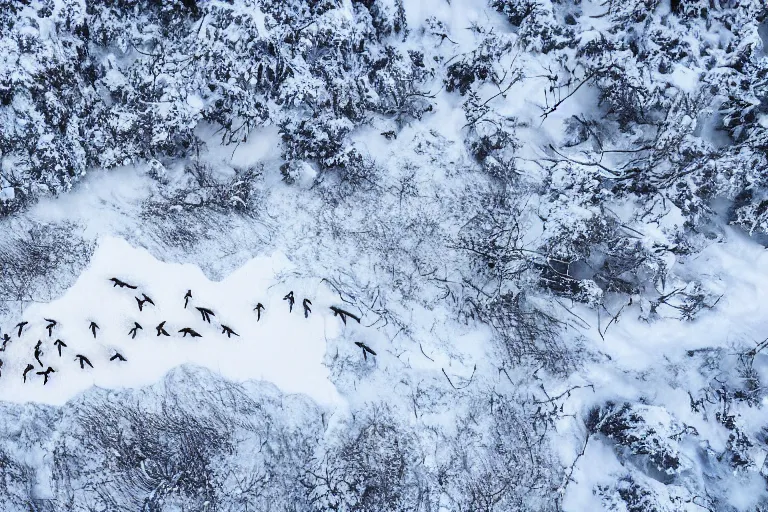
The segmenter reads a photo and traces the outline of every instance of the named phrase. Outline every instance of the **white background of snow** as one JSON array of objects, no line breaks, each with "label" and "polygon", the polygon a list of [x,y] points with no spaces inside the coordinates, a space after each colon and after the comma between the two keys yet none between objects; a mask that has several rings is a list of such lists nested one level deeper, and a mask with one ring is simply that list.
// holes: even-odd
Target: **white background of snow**
[{"label": "white background of snow", "polygon": [[[30,322],[18,339],[15,332],[3,356],[4,364],[0,381],[0,400],[61,404],[92,385],[109,388],[142,386],[157,382],[170,368],[187,363],[208,367],[231,380],[266,379],[289,393],[303,393],[324,405],[339,404],[339,396],[328,378],[328,370],[322,365],[326,339],[336,337],[344,327],[327,307],[339,304],[328,288],[320,283],[291,279],[281,282],[278,274],[290,272],[292,266],[283,255],[278,253],[253,259],[220,282],[209,281],[197,266],[159,262],[144,249],[136,249],[119,238],[105,237],[100,240],[89,267],[62,297],[48,304],[33,304],[24,311],[23,318]],[[45,387],[41,376],[31,374],[24,385],[21,374],[27,363],[34,363],[33,348],[38,339],[43,340],[43,364],[56,370]],[[114,276],[138,286],[138,291],[114,287],[108,279]],[[147,303],[140,313],[134,296],[144,292],[154,300],[156,308]],[[210,307],[216,314],[209,326],[193,306]],[[81,370],[73,357],[78,353],[87,356],[96,368]],[[203,334],[202,338],[182,338],[178,330],[188,326]],[[292,289],[297,302],[291,315],[282,297]],[[313,302],[313,313],[305,320],[301,303],[305,296]],[[49,339],[43,318],[56,319],[59,323]],[[221,333],[220,322],[233,328],[241,336],[229,338]],[[133,340],[127,333],[136,320],[144,327]],[[157,337],[155,328],[162,320],[171,337]],[[52,342],[61,338],[68,346],[59,357]],[[267,307],[258,323],[253,309],[259,301]],[[115,349],[127,358],[127,362],[108,362]],[[187,310],[183,306],[186,289],[192,289],[193,297]],[[100,326],[95,340],[88,328],[91,319]],[[345,329],[358,329],[358,324],[350,321]]]}]

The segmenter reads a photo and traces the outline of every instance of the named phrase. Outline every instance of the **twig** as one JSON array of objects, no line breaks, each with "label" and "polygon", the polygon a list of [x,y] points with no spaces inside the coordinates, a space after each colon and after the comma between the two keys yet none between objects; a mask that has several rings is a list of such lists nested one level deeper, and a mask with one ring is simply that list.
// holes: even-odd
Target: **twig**
[{"label": "twig", "polygon": [[[426,354],[423,349],[421,343],[419,343],[420,349],[423,355],[428,359],[433,362],[434,362],[434,359],[433,359],[427,355]],[[450,382],[450,379],[449,380]]]},{"label": "twig", "polygon": [[768,338],[766,338],[755,346],[755,348],[751,349],[746,354],[754,358],[757,354],[765,348],[768,347]]},{"label": "twig", "polygon": [[450,384],[454,389],[458,389],[452,382],[445,371],[444,368],[441,368],[442,372],[443,373]]},{"label": "twig", "polygon": [[[499,92],[493,95],[480,104],[479,107],[487,106],[488,103],[499,96],[503,96],[508,91],[517,83],[522,79],[522,75],[519,71],[511,80],[509,84],[502,90],[499,86]],[[465,124],[462,128],[466,128],[475,124],[485,116],[490,110],[481,115]],[[514,65],[518,55],[515,55],[511,64],[510,65],[510,69]]]},{"label": "twig", "polygon": [[338,286],[328,279],[326,278],[322,278],[321,281],[322,282],[324,281],[331,285],[337,292],[339,295],[341,300],[349,304],[355,304],[352,302],[347,300],[343,297],[343,293]]},{"label": "twig", "polygon": [[563,304],[558,298],[555,298],[555,301],[569,313],[578,319],[583,323],[583,327],[585,328],[589,328],[590,327],[589,323],[585,321],[585,320]]},{"label": "twig", "polygon": [[546,110],[541,116],[545,121],[548,116],[556,111],[558,107],[572,96],[586,83],[594,77],[599,73],[605,70],[604,68],[600,68],[595,70],[591,73],[583,80],[579,84],[579,85],[563,98],[558,101],[550,108]]},{"label": "twig", "polygon": [[538,405],[543,404],[552,403],[566,395],[570,397],[571,392],[575,390],[580,389],[591,388],[595,393],[594,384],[590,384],[583,386],[574,386],[570,388],[558,395],[553,397],[550,397],[543,386],[541,384],[541,388],[548,400],[540,401],[534,400],[533,403]]},{"label": "twig", "polygon": [[[624,308],[628,306],[630,304],[628,303],[622,306],[615,316],[613,316],[611,320],[601,334],[601,337],[604,341],[604,334],[608,332],[607,331],[611,324],[618,321],[618,319]],[[602,306],[610,315],[610,313],[604,305]]]},{"label": "twig", "polygon": [[456,387],[448,376],[444,369],[445,368],[441,368],[442,372],[453,388],[457,390],[463,389],[469,386],[472,382],[474,375],[476,371],[476,365],[475,363],[472,374],[469,379],[469,380],[466,385],[460,387]]},{"label": "twig", "polygon": [[555,153],[559,156],[568,161],[580,165],[597,167],[609,173],[614,177],[618,177],[622,175],[621,174],[605,166],[598,162],[588,162],[576,160],[569,157],[565,155],[560,152],[551,144],[549,144],[549,148]]},{"label": "twig", "polygon": [[575,470],[576,464],[585,453],[590,436],[588,432],[583,446],[581,450],[577,455],[570,467],[569,473],[565,479],[564,483],[560,490],[560,497],[561,503],[564,496],[568,485],[572,480],[572,476]]},{"label": "twig", "polygon": [[603,342],[605,341],[604,335],[601,328],[601,323],[600,308],[598,307],[596,311],[597,313],[597,326],[598,334],[600,335]]}]

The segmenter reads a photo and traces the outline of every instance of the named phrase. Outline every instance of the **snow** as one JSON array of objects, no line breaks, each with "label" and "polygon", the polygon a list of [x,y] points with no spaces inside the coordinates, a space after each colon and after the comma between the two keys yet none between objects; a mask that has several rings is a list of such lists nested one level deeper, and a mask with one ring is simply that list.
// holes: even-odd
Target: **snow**
[{"label": "snow", "polygon": [[12,187],[3,187],[5,188],[0,188],[0,200],[12,200],[15,196],[15,189]]},{"label": "snow", "polygon": [[[134,248],[120,238],[104,237],[100,241],[89,267],[62,297],[47,304],[33,304],[24,311],[23,318],[29,322],[19,340],[12,331],[13,339],[2,356],[4,362],[0,384],[0,400],[60,404],[92,386],[108,388],[139,387],[155,383],[172,368],[185,364],[207,367],[232,380],[240,382],[252,379],[266,379],[288,393],[303,393],[323,405],[338,405],[342,400],[328,378],[328,370],[322,365],[326,340],[338,336],[343,329],[354,330],[359,326],[351,321],[345,328],[327,307],[336,303],[329,288],[315,281],[279,280],[280,276],[292,270],[286,257],[279,253],[254,258],[219,282],[210,282],[196,266],[160,262],[145,250]],[[51,366],[56,370],[46,386],[41,376],[30,375],[25,385],[20,376],[27,363],[34,363],[33,348],[37,340],[43,340],[43,367]],[[134,296],[146,293],[156,303],[156,307],[147,304],[140,313]],[[211,325],[203,322],[195,306],[211,308],[215,313]],[[138,287],[136,291],[114,287],[108,279],[114,276]],[[176,331],[189,326],[202,334],[202,338],[184,338]],[[292,289],[297,297],[293,312],[289,315],[287,302],[281,299]],[[306,296],[313,302],[312,311],[308,319],[303,318],[301,302]],[[80,369],[74,354],[84,354],[95,368]],[[43,318],[52,318],[59,322],[49,339]],[[144,327],[133,340],[127,333],[136,320]],[[155,328],[162,320],[171,337],[157,337]],[[241,336],[230,338],[221,333],[221,324],[228,325]],[[252,310],[260,301],[266,308],[259,322]],[[67,344],[59,358],[53,343],[58,338]],[[115,350],[127,358],[126,362],[109,362]],[[183,298],[188,288],[192,290],[193,298],[186,310]],[[92,320],[100,326],[95,340],[88,328]]]},{"label": "snow", "polygon": [[[607,6],[600,0],[571,3],[536,1],[558,28],[575,31],[567,45],[542,54],[518,44],[530,27],[513,27],[503,14],[476,0],[403,1],[409,32],[365,38],[365,58],[375,63],[385,52],[417,51],[435,72],[414,84],[431,110],[401,117],[383,108],[394,89],[368,87],[362,57],[332,70],[337,49],[372,27],[369,17],[380,16],[385,25],[399,4],[393,0],[357,3],[346,0],[308,23],[298,11],[289,41],[269,2],[212,2],[223,16],[248,16],[260,34],[250,40],[235,22],[218,33],[207,15],[196,29],[202,51],[236,41],[261,58],[265,41],[276,42],[276,60],[289,68],[292,76],[264,94],[249,59],[205,70],[184,84],[173,65],[163,66],[156,81],[162,100],[109,111],[109,125],[94,137],[134,140],[139,111],[152,107],[147,139],[170,143],[181,128],[194,128],[200,147],[180,158],[162,149],[107,143],[98,160],[111,170],[91,169],[71,192],[43,200],[19,216],[19,223],[74,221],[98,247],[84,272],[60,297],[35,297],[17,317],[0,319],[13,338],[1,358],[0,401],[24,404],[24,411],[50,410],[34,404],[75,406],[104,390],[135,389],[151,403],[167,387],[185,398],[234,380],[282,405],[285,392],[298,402],[282,412],[296,421],[320,403],[324,441],[311,447],[318,460],[359,426],[359,418],[385,408],[418,444],[424,489],[459,457],[467,468],[493,458],[490,418],[497,398],[523,407],[580,385],[555,405],[553,416],[520,413],[525,422],[553,422],[545,443],[559,459],[563,511],[631,509],[616,493],[613,504],[599,494],[634,479],[657,498],[660,510],[704,510],[687,492],[706,491],[712,510],[748,510],[767,497],[764,483],[766,398],[760,388],[756,403],[730,402],[735,422],[754,442],[748,449],[753,466],[728,473],[733,430],[720,419],[719,383],[744,381],[734,361],[768,331],[768,257],[763,246],[725,223],[733,197],[719,197],[713,226],[676,206],[675,190],[687,190],[696,199],[700,169],[677,169],[662,152],[634,151],[641,145],[680,145],[686,151],[671,154],[684,161],[716,146],[712,163],[729,173],[733,162],[721,157],[736,146],[717,113],[731,93],[714,81],[735,80],[736,68],[725,68],[740,37],[716,21],[693,20],[686,29],[666,1],[630,28],[630,3]],[[533,269],[520,278],[485,273],[481,260],[458,246],[467,225],[488,211],[489,190],[520,206],[520,250],[531,255],[523,265],[550,257],[549,249],[575,241],[592,261],[573,264],[590,302],[539,286]],[[541,360],[512,355],[480,310],[503,292],[519,298],[523,290],[559,323],[555,340],[575,362],[559,375],[548,374],[546,359],[562,356],[546,346]],[[281,138],[281,123],[310,116],[334,129],[352,129],[342,151],[356,150],[375,168],[361,183],[345,183],[344,169],[324,168],[309,154],[286,162],[289,137]],[[609,403],[632,405],[646,427],[680,459],[681,469],[656,468],[607,435],[587,431],[586,416]],[[206,87],[211,77],[230,75],[221,86],[239,88],[233,74],[249,81],[243,96],[267,106],[269,119],[235,144],[222,145],[220,127],[198,122],[205,106],[213,107],[218,95]],[[598,266],[611,264],[587,226],[609,218],[647,264],[623,273],[638,290],[617,291],[591,281]],[[586,80],[590,66],[627,61],[621,73],[653,111],[668,109],[670,129],[654,118],[617,127],[606,86],[622,84],[612,76]],[[498,80],[475,79],[468,95],[446,92],[445,71],[450,63],[512,43],[490,67]],[[128,64],[142,55],[116,56],[92,43],[94,56],[106,68],[97,86],[124,94],[138,82]],[[689,322],[664,303],[652,314],[654,299],[677,288],[691,291],[697,286],[720,301]],[[3,154],[0,200],[24,199],[27,189],[53,190],[54,181],[9,187],[26,152]],[[53,498],[55,486],[47,444],[31,451],[36,497]],[[36,129],[47,123],[28,98],[16,95],[9,130]],[[501,126],[517,142],[483,159],[470,152],[473,137],[491,134]],[[14,60],[0,56],[0,71],[24,80],[41,69],[42,56],[30,54]],[[367,89],[363,120],[348,119],[335,102],[356,87]],[[44,365],[56,370],[47,386],[34,371],[24,384],[20,372],[31,362],[35,342],[42,340]],[[367,310],[363,323],[342,324],[327,308],[345,304],[343,297]],[[246,169],[258,173],[246,200],[226,189]],[[491,112],[476,126],[467,126],[472,97]],[[149,44],[164,28],[155,24],[126,36]],[[570,136],[574,115],[593,131],[584,142]],[[768,380],[767,357],[760,353],[750,368],[761,382]],[[196,181],[188,171],[195,163],[210,169],[210,182]],[[687,175],[666,188],[657,179],[667,170]],[[462,446],[458,431],[477,427],[475,445]],[[54,24],[19,31],[37,38],[51,34]],[[143,292],[156,302],[139,312],[135,298]],[[111,286],[113,275],[138,286],[136,291]],[[486,172],[510,164],[508,182]],[[216,313],[209,325],[193,307],[209,307]],[[86,354],[96,368],[80,369],[74,354]],[[626,45],[631,38],[649,56],[640,60]],[[355,341],[373,347],[378,355],[364,359]],[[22,318],[30,322],[20,339],[11,327]],[[223,198],[219,204],[204,204],[218,184]],[[203,338],[181,338],[181,327],[193,327]],[[625,190],[609,170],[628,171]],[[297,302],[291,314],[283,296],[292,289]],[[17,433],[13,430],[0,440],[0,456]],[[45,132],[40,142],[60,143],[58,132]],[[759,113],[752,131],[768,126],[768,116]],[[689,427],[698,432],[674,443],[670,439]],[[313,300],[310,318],[302,316],[301,300]],[[409,75],[378,75],[391,86]],[[324,147],[333,142],[318,135],[305,141]],[[58,338],[68,343],[60,358],[52,342]],[[44,317],[60,321],[49,338]],[[743,21],[732,8],[724,8],[718,15]],[[252,308],[260,301],[267,307],[260,322]],[[155,328],[162,320],[171,337],[156,336]],[[136,320],[144,327],[133,340],[128,333]],[[648,173],[649,191],[632,173]],[[51,103],[68,98],[49,91],[44,97]],[[708,401],[701,411],[690,404],[703,395]],[[559,24],[565,13],[576,16],[574,25]],[[87,328],[92,320],[101,326],[95,339]],[[187,288],[194,293],[189,308],[182,307]],[[330,83],[318,71],[340,71]],[[222,324],[232,327],[240,336],[222,335]],[[768,24],[754,29],[765,43]],[[280,166],[285,162],[293,180],[285,180]],[[116,350],[129,360],[109,362]],[[12,56],[15,41],[0,41]],[[438,511],[461,508],[440,503]],[[397,66],[410,70],[407,56]],[[505,218],[519,213],[499,208]],[[521,80],[505,89],[519,71]]]},{"label": "snow", "polygon": [[670,83],[682,91],[692,95],[697,89],[699,85],[698,73],[681,65],[676,65],[673,71],[670,75]]},{"label": "snow", "polygon": [[[202,98],[198,95],[189,95],[186,99],[188,105],[196,112],[203,110],[204,106],[204,102]],[[194,125],[190,126],[194,128]]]}]

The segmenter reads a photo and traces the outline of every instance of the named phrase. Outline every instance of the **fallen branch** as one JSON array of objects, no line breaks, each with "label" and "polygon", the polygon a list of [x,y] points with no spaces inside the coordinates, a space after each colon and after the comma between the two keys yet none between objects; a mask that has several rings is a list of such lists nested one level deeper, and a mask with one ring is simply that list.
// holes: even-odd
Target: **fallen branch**
[{"label": "fallen branch", "polygon": [[580,459],[580,458],[584,456],[590,437],[589,432],[586,437],[585,441],[580,451],[571,465],[569,469],[568,475],[565,477],[564,482],[559,491],[561,503],[564,497],[569,483],[573,480],[572,476],[575,471],[576,465]]},{"label": "fallen branch", "polygon": [[472,374],[469,379],[469,381],[465,385],[460,387],[456,387],[448,376],[444,369],[445,368],[441,368],[442,372],[452,387],[457,390],[463,389],[469,386],[471,383],[473,379],[474,375],[476,371],[476,365],[475,363]]},{"label": "fallen branch", "polygon": [[426,354],[423,349],[421,343],[419,343],[420,349],[423,355],[428,359],[433,362],[434,362],[434,359],[433,359],[427,355]]}]

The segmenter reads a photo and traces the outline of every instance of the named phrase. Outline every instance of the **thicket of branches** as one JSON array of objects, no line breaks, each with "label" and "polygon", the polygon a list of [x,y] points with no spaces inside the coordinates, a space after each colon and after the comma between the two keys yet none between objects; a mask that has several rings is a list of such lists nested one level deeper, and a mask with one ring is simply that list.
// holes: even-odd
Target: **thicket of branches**
[{"label": "thicket of branches", "polygon": [[[443,506],[459,510],[508,510],[521,507],[554,510],[553,491],[559,486],[561,475],[547,447],[545,417],[499,394],[488,404],[475,403],[454,429],[426,430],[403,421],[401,414],[383,402],[371,404],[327,431],[326,414],[303,398],[284,396],[269,387],[248,391],[202,370],[181,369],[168,376],[164,384],[142,390],[105,391],[95,389],[57,411],[40,412],[37,405],[3,406],[3,424],[25,414],[23,440],[12,434],[13,427],[0,437],[0,456],[4,485],[0,491],[0,501],[7,512],[26,510],[159,510],[242,511],[248,510],[315,511],[434,510]],[[24,455],[31,449],[45,455],[31,460]],[[198,384],[196,393],[189,392],[192,381]]]},{"label": "thicket of branches", "polygon": [[5,224],[6,230],[0,244],[0,312],[21,311],[29,302],[47,302],[66,289],[86,266],[94,248],[93,243],[82,238],[82,227],[72,223],[51,223],[53,224],[16,222]]}]

